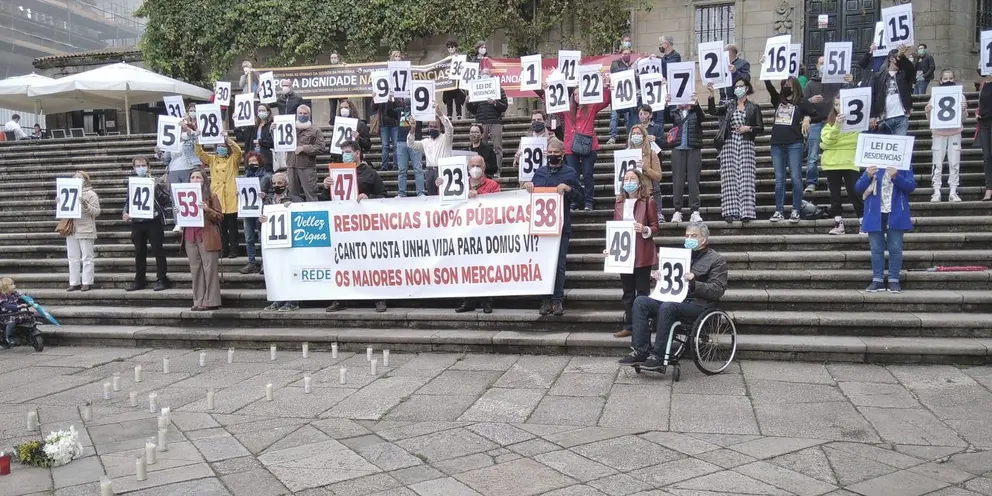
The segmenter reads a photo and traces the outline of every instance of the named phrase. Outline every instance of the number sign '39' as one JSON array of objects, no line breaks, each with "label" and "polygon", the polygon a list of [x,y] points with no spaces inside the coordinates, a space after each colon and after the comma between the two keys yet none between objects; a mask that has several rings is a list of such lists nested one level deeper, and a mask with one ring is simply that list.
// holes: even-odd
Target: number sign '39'
[{"label": "number sign '39'", "polygon": [[684,276],[690,272],[691,260],[691,250],[682,248],[659,248],[658,278],[655,288],[650,297],[658,301],[678,303],[684,301],[688,293],[689,283]]}]

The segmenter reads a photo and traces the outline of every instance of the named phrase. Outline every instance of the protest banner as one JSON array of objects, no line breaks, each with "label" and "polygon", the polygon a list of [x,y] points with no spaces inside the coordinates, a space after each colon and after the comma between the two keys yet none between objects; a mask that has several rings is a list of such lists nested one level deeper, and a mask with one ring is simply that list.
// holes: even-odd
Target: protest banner
[{"label": "protest banner", "polygon": [[858,141],[855,156],[855,163],[860,167],[866,168],[874,166],[880,168],[895,168],[899,170],[910,170],[915,137],[911,136],[871,134],[863,133],[858,136]]},{"label": "protest banner", "polygon": [[274,236],[278,240],[284,236],[292,241],[287,248],[278,248],[268,243],[262,246],[268,300],[367,300],[417,298],[453,298],[520,295],[544,295],[552,293],[557,267],[559,237],[529,235],[531,197],[524,189],[481,196],[472,201],[447,204],[416,198],[396,198],[355,202],[333,202],[296,203],[290,204],[287,221],[275,226],[262,225],[262,237]]}]

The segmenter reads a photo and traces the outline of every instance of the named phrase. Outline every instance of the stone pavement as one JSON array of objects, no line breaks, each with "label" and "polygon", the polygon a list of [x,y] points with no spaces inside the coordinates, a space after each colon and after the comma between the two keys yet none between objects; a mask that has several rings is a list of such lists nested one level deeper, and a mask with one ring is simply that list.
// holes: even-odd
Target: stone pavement
[{"label": "stone pavement", "polygon": [[[592,357],[392,353],[389,364],[372,376],[365,354],[314,352],[305,360],[298,350],[280,350],[274,362],[267,351],[236,350],[234,364],[227,364],[227,351],[207,350],[207,367],[198,367],[199,350],[116,348],[54,347],[39,354],[24,348],[0,353],[0,447],[39,437],[26,431],[26,411],[37,408],[43,433],[73,425],[80,431],[86,456],[54,470],[14,467],[12,475],[0,478],[0,495],[96,495],[101,476],[111,476],[116,494],[211,496],[215,495],[550,496],[755,494],[760,495],[992,495],[992,367],[792,363],[744,361],[721,376],[706,377],[686,363],[679,384],[667,377],[618,368],[612,358]],[[149,413],[147,394],[153,391],[172,410],[168,452],[160,453],[145,482],[134,481],[135,458],[157,430],[156,415]],[[103,383],[119,372],[123,388],[109,401],[103,400]],[[84,424],[77,407],[92,401],[93,418]],[[135,385],[132,368],[138,363],[144,367],[144,381]],[[216,390],[216,409],[207,411],[206,390]],[[303,394],[303,375],[313,377],[312,394]],[[128,392],[139,392],[139,407],[129,407]],[[347,367],[347,385],[338,385],[340,366]],[[265,400],[265,384],[274,385],[274,402]],[[162,374],[162,357],[170,357],[171,374]]]}]

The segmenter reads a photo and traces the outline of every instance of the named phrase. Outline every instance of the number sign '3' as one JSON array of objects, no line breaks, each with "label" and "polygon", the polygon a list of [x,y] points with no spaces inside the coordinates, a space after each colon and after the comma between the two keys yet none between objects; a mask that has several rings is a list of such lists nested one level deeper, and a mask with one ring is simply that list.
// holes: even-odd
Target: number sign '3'
[{"label": "number sign '3'", "polygon": [[659,278],[656,286],[650,296],[653,299],[663,302],[673,302],[678,303],[684,301],[688,293],[689,283],[684,276],[690,272],[691,260],[691,250],[682,248],[659,248]]},{"label": "number sign '3'", "polygon": [[204,200],[201,196],[201,184],[191,183],[178,183],[172,185],[172,196],[175,213],[176,225],[180,227],[204,227],[204,212],[200,205]]},{"label": "number sign '3'", "polygon": [[841,89],[839,94],[841,109],[841,113],[847,118],[841,122],[841,133],[854,132],[863,132],[868,130],[869,126],[869,118],[871,106],[871,87],[859,87],[861,88]]},{"label": "number sign '3'", "polygon": [[219,104],[203,104],[195,106],[197,117],[198,143],[203,144],[220,144],[224,143],[224,138],[222,134],[224,127],[224,123],[221,116],[221,109]]},{"label": "number sign '3'", "polygon": [[563,196],[553,187],[535,187],[530,197],[530,213],[529,234],[537,235],[557,236],[561,234],[563,219]]},{"label": "number sign '3'", "polygon": [[75,178],[56,178],[56,219],[80,219],[82,215],[81,212],[81,196],[83,185],[83,180]]},{"label": "number sign '3'", "polygon": [[263,251],[267,249],[271,249],[292,248],[290,209],[279,203],[278,205],[264,205],[263,214],[265,217],[265,221],[260,229],[262,246]]},{"label": "number sign '3'", "polygon": [[239,177],[235,179],[238,197],[238,218],[258,218],[262,209],[262,203],[260,182],[258,177]]},{"label": "number sign '3'", "polygon": [[637,234],[634,227],[635,221],[606,221],[606,254],[604,262],[604,272],[608,273],[633,274],[635,262],[636,238]]},{"label": "number sign '3'", "polygon": [[273,118],[272,132],[275,145],[273,149],[278,152],[293,152],[298,148],[296,126],[296,115],[278,115]]},{"label": "number sign '3'", "polygon": [[439,177],[443,180],[440,189],[440,199],[442,204],[453,203],[464,201],[468,199],[468,177],[467,164],[468,160],[466,156],[453,156],[440,159],[438,165],[438,169]]},{"label": "number sign '3'", "polygon": [[130,176],[128,183],[128,215],[134,219],[154,219],[155,198],[154,198],[155,182],[153,178]]}]

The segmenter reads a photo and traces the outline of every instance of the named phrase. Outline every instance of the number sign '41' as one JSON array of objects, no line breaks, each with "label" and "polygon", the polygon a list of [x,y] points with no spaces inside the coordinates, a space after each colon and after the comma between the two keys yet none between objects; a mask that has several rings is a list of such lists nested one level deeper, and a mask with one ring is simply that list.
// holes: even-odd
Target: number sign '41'
[{"label": "number sign '41'", "polygon": [[80,219],[82,215],[81,212],[81,196],[83,185],[83,180],[76,178],[57,178],[56,183],[56,203],[56,219]]},{"label": "number sign '41'", "polygon": [[637,234],[634,227],[635,221],[606,221],[606,254],[604,262],[604,273],[633,274],[635,261],[636,238]]},{"label": "number sign '41'", "polygon": [[133,176],[129,177],[128,188],[128,215],[133,219],[154,219],[155,200],[154,196],[155,186],[155,182],[153,178]]},{"label": "number sign '41'", "polygon": [[239,177],[235,179],[238,197],[238,218],[255,218],[259,217],[262,209],[262,203],[260,182],[258,177]]},{"label": "number sign '41'", "polygon": [[761,80],[783,80],[789,78],[789,65],[790,35],[783,35],[781,36],[772,37],[767,40],[763,56],[766,62],[762,65],[760,77]]},{"label": "number sign '41'", "polygon": [[563,195],[559,194],[555,187],[535,187],[530,197],[530,213],[529,234],[534,235],[560,236],[563,222]]},{"label": "number sign '41'", "polygon": [[260,230],[261,232],[261,242],[263,251],[267,249],[280,248],[291,248],[292,244],[292,238],[290,235],[291,228],[290,209],[278,203],[277,205],[265,205],[263,212],[265,219]]},{"label": "number sign '41'", "polygon": [[191,183],[178,183],[172,185],[173,204],[175,209],[175,213],[176,225],[180,227],[204,227],[204,212],[200,205],[204,200],[201,194],[202,191],[201,184]]},{"label": "number sign '41'", "polygon": [[273,118],[272,132],[273,136],[274,146],[273,150],[279,152],[294,152],[297,148],[296,115],[278,115]]},{"label": "number sign '41'", "polygon": [[329,173],[332,183],[332,187],[330,192],[330,196],[333,201],[356,201],[358,194],[358,186],[356,164],[333,163],[329,165]]},{"label": "number sign '41'", "polygon": [[691,260],[691,250],[683,248],[659,248],[659,264],[657,285],[649,296],[653,299],[663,302],[672,302],[679,303],[685,300],[688,292],[689,282],[685,280],[685,275],[690,272]]}]

